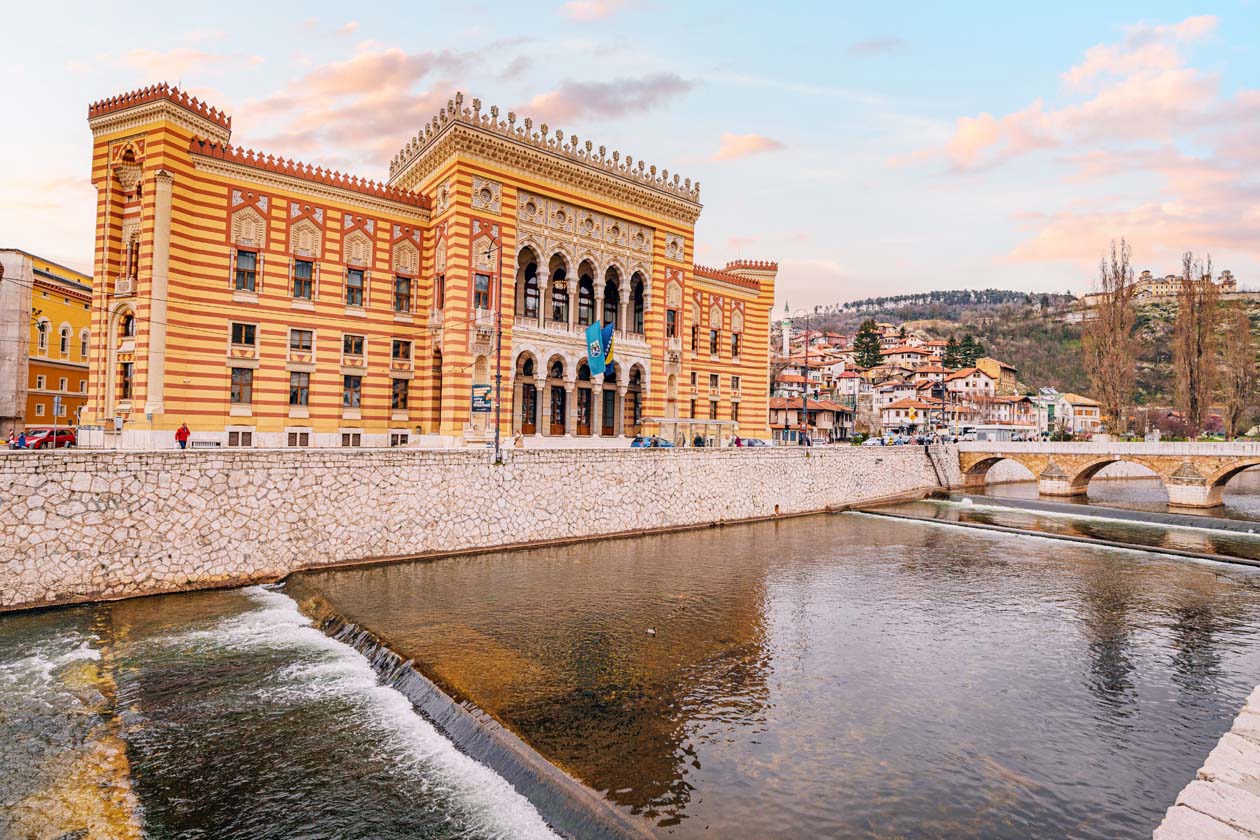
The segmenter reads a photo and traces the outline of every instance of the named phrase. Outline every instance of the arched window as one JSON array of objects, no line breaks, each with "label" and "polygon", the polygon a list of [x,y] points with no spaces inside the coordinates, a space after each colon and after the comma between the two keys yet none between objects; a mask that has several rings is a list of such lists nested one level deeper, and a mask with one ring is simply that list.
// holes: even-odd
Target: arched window
[{"label": "arched window", "polygon": [[594,322],[594,304],[593,281],[589,275],[585,275],[580,278],[579,287],[578,320],[580,325],[585,326]]},{"label": "arched window", "polygon": [[90,334],[89,330],[85,329],[80,332],[80,354],[82,360],[86,360],[89,354],[90,338]]},{"label": "arched window", "polygon": [[59,352],[64,357],[68,357],[70,353],[71,330],[68,326],[64,326],[60,329],[59,338]]},{"label": "arched window", "polygon": [[549,377],[553,379],[564,379],[564,363],[558,359],[552,362],[549,374]]},{"label": "arched window", "polygon": [[607,273],[604,289],[604,295],[602,321],[605,325],[610,324],[621,326],[617,322],[620,301],[619,286],[619,276],[616,269],[610,268]]},{"label": "arched window", "polygon": [[638,334],[644,334],[645,303],[645,293],[643,280],[636,275],[632,284],[632,315],[631,332]]},{"label": "arched window", "polygon": [[122,323],[122,337],[134,337],[136,334],[136,327],[134,315],[129,312],[123,316]]},{"label": "arched window", "polygon": [[37,323],[37,342],[38,352],[42,354],[46,354],[48,349],[49,322],[42,320]]},{"label": "arched window", "polygon": [[538,318],[540,310],[540,292],[537,274],[537,265],[531,262],[525,269],[524,310],[524,316],[528,318]]}]

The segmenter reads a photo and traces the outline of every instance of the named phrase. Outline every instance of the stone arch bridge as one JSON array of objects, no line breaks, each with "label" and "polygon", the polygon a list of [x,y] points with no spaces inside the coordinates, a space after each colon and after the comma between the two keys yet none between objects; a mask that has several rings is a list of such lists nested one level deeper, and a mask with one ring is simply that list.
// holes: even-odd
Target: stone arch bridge
[{"label": "stone arch bridge", "polygon": [[1242,470],[1260,465],[1260,443],[1135,443],[1103,442],[1037,443],[966,442],[958,445],[961,471],[966,488],[980,489],[985,485],[990,467],[1004,460],[1015,461],[1030,470],[1037,479],[1039,493],[1048,496],[1073,496],[1085,494],[1091,478],[1108,465],[1119,462],[1138,464],[1152,471],[1161,479],[1168,493],[1170,506],[1208,508],[1220,505],[1225,484]]}]

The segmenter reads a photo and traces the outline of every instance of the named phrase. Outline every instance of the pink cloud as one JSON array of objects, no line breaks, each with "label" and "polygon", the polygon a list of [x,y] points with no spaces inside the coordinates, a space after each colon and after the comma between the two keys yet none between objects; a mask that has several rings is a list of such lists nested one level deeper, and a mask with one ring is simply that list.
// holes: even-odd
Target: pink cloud
[{"label": "pink cloud", "polygon": [[753,134],[738,135],[731,133],[722,133],[719,149],[714,154],[711,159],[715,161],[733,160],[756,154],[780,150],[787,148],[782,142],[763,135]]},{"label": "pink cloud", "polygon": [[338,28],[337,33],[341,35],[352,35],[359,29],[360,25],[357,21],[349,21]]},{"label": "pink cloud", "polygon": [[632,0],[570,0],[562,5],[562,13],[572,19],[586,22],[607,19],[617,12],[633,5]]},{"label": "pink cloud", "polygon": [[581,82],[567,79],[558,88],[535,96],[522,110],[539,118],[555,122],[575,119],[587,116],[616,117],[637,113],[643,113],[691,90],[695,84],[673,73],[655,73],[639,78],[622,78],[604,82]]}]

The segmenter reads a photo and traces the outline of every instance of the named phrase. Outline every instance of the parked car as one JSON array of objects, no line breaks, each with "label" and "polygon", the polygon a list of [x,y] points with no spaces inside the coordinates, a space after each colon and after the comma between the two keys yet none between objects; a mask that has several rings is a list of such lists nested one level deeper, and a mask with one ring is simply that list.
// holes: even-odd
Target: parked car
[{"label": "parked car", "polygon": [[26,430],[27,447],[31,449],[58,448],[72,447],[76,445],[76,435],[74,430],[70,428],[60,428],[55,431],[55,441],[53,429],[30,429]]},{"label": "parked car", "polygon": [[741,441],[744,447],[766,447],[773,446],[771,442],[763,439],[749,438],[742,438]]},{"label": "parked car", "polygon": [[668,440],[659,436],[653,435],[649,436],[636,436],[630,443],[631,448],[673,448],[674,444]]}]

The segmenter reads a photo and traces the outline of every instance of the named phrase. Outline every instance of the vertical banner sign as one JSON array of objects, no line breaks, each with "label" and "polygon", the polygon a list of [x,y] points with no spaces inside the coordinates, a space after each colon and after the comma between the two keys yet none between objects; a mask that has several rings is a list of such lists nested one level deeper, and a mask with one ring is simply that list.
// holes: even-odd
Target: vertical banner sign
[{"label": "vertical banner sign", "polygon": [[608,349],[604,342],[604,331],[599,320],[597,320],[588,326],[585,334],[588,351],[588,363],[591,375],[595,376],[604,374]]},{"label": "vertical banner sign", "polygon": [[492,411],[491,388],[491,384],[474,384],[472,387],[472,397],[471,410],[475,413],[488,413]]}]

